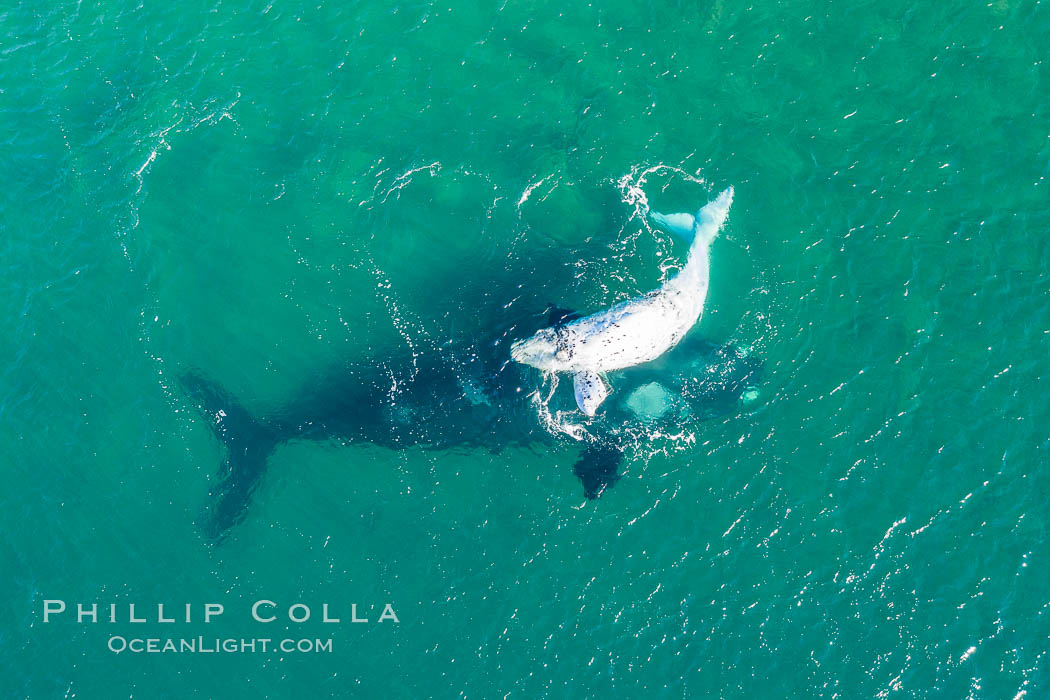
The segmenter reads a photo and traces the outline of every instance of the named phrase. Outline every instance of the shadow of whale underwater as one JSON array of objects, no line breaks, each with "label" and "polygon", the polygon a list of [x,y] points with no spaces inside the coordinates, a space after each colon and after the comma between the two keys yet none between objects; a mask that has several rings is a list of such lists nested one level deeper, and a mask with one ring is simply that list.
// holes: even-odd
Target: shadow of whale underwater
[{"label": "shadow of whale underwater", "polygon": [[[204,529],[209,539],[219,542],[245,517],[253,494],[263,478],[270,454],[281,444],[297,440],[363,442],[394,449],[416,446],[437,450],[467,446],[498,452],[509,446],[573,439],[542,426],[534,399],[539,372],[508,361],[506,349],[498,340],[484,353],[470,347],[465,363],[448,359],[456,354],[428,352],[402,357],[385,356],[381,362],[332,367],[295,393],[296,398],[264,415],[254,415],[224,389],[200,372],[186,372],[179,381],[184,391],[207,419],[227,449],[216,486],[212,489]],[[762,365],[754,355],[732,344],[721,346],[688,338],[666,356],[653,363],[617,373],[617,392],[589,426],[589,436],[573,469],[589,499],[594,499],[619,479],[627,435],[622,426],[643,422],[668,424],[716,417],[733,412],[759,379]],[[548,320],[553,324],[569,319],[568,312],[554,308]]]}]

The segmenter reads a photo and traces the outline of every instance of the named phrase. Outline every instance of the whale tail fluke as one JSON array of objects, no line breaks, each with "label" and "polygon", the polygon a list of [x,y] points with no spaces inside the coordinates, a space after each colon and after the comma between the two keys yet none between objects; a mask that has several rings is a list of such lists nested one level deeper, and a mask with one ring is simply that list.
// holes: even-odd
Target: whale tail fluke
[{"label": "whale tail fluke", "polygon": [[678,236],[687,242],[692,243],[694,236],[695,216],[687,213],[664,214],[654,211],[650,211],[650,216],[656,224],[669,232]]},{"label": "whale tail fluke", "polygon": [[694,215],[686,213],[667,214],[651,211],[650,216],[659,226],[691,243],[709,244],[717,235],[728,214],[729,209],[732,203],[734,191],[733,187],[729,187],[702,208]]},{"label": "whale tail fluke", "polygon": [[713,200],[708,203],[697,213],[694,228],[694,244],[709,244],[718,234],[728,215],[733,200],[734,190],[731,186],[724,190]]},{"label": "whale tail fluke", "polygon": [[255,418],[218,384],[195,372],[187,372],[179,382],[210,423],[216,435],[226,447],[226,455],[219,472],[219,481],[213,488],[204,526],[205,533],[215,543],[221,542],[228,534],[231,528],[244,518],[249,502],[265,470],[267,459],[278,442],[276,432],[264,422]]}]

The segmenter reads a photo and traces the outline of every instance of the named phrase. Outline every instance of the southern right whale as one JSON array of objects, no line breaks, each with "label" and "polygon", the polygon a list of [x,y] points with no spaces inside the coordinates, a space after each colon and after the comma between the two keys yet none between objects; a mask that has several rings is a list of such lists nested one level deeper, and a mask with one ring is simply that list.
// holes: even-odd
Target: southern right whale
[{"label": "southern right whale", "polygon": [[[602,385],[590,387],[583,402],[577,385],[577,402],[590,414],[607,395],[598,372],[614,372],[618,388],[599,417],[589,423],[586,440],[553,430],[537,410],[535,376],[525,365],[510,360],[509,337],[516,328],[498,317],[480,319],[479,328],[498,329],[480,342],[451,343],[421,352],[404,346],[356,363],[338,364],[313,374],[286,402],[252,410],[199,370],[183,372],[179,381],[184,393],[198,408],[225,447],[225,455],[212,491],[203,527],[211,541],[221,541],[246,514],[253,494],[265,476],[270,455],[282,444],[298,440],[370,443],[396,450],[416,445],[433,451],[467,446],[497,453],[509,446],[574,439],[580,451],[573,470],[591,500],[617,481],[626,452],[646,438],[646,432],[680,433],[681,424],[734,412],[759,381],[762,365],[753,353],[732,343],[717,345],[694,336],[681,339],[700,314],[707,288],[707,247],[724,220],[733,194],[730,188],[696,215],[650,215],[661,225],[693,240],[686,268],[664,286],[681,299],[643,299],[637,311],[661,328],[643,355],[631,354],[631,362],[602,362],[572,368],[552,350],[552,359],[564,364],[554,369],[591,370]],[[547,326],[535,336],[579,334],[581,357],[601,357],[587,346],[584,331],[602,339],[600,325],[573,312],[548,305],[541,318],[531,315],[530,327]],[[536,356],[518,344],[513,352],[519,361]],[[493,298],[505,299],[519,294],[509,289],[492,290]],[[541,354],[546,350],[541,343],[531,349]],[[552,390],[550,402],[563,400]],[[629,365],[660,357],[636,368]]]},{"label": "southern right whale", "polygon": [[677,344],[701,316],[709,285],[709,247],[725,221],[733,198],[733,188],[729,187],[694,216],[686,213],[667,215],[652,213],[652,217],[661,225],[692,241],[687,260],[682,269],[655,290],[572,322],[543,329],[512,346],[511,353],[515,360],[545,372],[567,372],[573,374],[575,394],[579,409],[591,417],[610,393],[602,374],[652,361]]},{"label": "southern right whale", "polygon": [[[569,436],[552,434],[541,424],[532,398],[535,386],[523,366],[506,360],[506,345],[500,339],[447,353],[434,352],[390,354],[359,363],[334,366],[313,376],[285,403],[252,411],[199,370],[181,374],[180,385],[226,448],[202,526],[210,541],[220,542],[246,514],[253,494],[266,474],[269,457],[280,445],[297,440],[363,442],[394,449],[416,446],[437,450],[469,446],[497,453],[510,446],[569,441]],[[696,338],[684,342],[657,363],[619,373],[617,394],[592,430],[593,439],[582,444],[573,470],[589,499],[596,498],[617,480],[631,437],[625,427],[638,426],[640,420],[660,420],[667,428],[736,411],[742,394],[758,382],[762,366],[757,357],[734,344],[718,345]],[[653,384],[658,384],[666,401],[655,412],[637,407],[630,399],[653,394]],[[554,308],[546,316],[547,324],[571,321],[573,314]],[[455,356],[472,358],[465,363],[449,359]]]}]

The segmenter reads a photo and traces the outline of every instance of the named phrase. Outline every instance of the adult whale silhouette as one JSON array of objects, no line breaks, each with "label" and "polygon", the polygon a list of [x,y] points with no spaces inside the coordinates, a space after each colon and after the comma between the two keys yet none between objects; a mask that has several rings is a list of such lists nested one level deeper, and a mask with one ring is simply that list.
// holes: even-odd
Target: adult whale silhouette
[{"label": "adult whale silhouette", "polygon": [[[369,361],[333,367],[308,381],[289,402],[253,413],[203,373],[191,370],[180,377],[182,388],[204,414],[227,449],[210,502],[204,528],[209,538],[220,542],[245,515],[252,496],[265,474],[269,456],[280,445],[294,440],[364,442],[395,449],[417,446],[437,450],[469,446],[497,452],[509,446],[574,438],[545,426],[534,400],[539,396],[523,364],[509,361],[506,341],[511,328],[484,343],[420,352],[398,349]],[[726,216],[733,195],[730,188],[695,216],[650,214],[659,225],[692,240],[689,259],[681,272],[651,294],[589,318],[550,305],[545,313],[547,327],[532,337],[574,338],[568,347],[593,360],[584,366],[605,387],[597,372],[617,372],[618,393],[589,428],[573,470],[589,499],[596,498],[618,480],[625,451],[639,434],[629,428],[645,421],[670,429],[684,422],[728,414],[752,394],[761,373],[761,364],[753,354],[733,344],[719,346],[699,339],[678,343],[701,313],[707,286],[707,248]],[[591,415],[608,392],[590,389],[581,400],[577,381],[576,402]],[[605,360],[593,338],[620,342],[622,351]],[[634,321],[628,329],[648,334],[648,343],[627,344],[637,334],[623,332],[623,312]],[[512,346],[515,359],[523,359],[521,342]],[[660,357],[640,367],[630,366]],[[602,327],[615,331],[603,336]]]},{"label": "adult whale silhouette", "polygon": [[[295,440],[365,442],[395,449],[417,446],[434,450],[471,447],[496,453],[510,446],[573,440],[569,437],[546,429],[539,419],[532,380],[523,366],[506,360],[506,345],[498,341],[456,352],[386,355],[374,362],[334,367],[307,382],[289,402],[253,413],[202,372],[190,371],[179,378],[185,393],[199,409],[227,449],[202,527],[209,538],[219,542],[245,517],[252,496],[265,474],[269,457],[278,446]],[[761,364],[756,357],[733,344],[718,346],[696,337],[655,363],[620,373],[617,393],[583,443],[573,469],[589,499],[595,499],[618,479],[624,452],[635,438],[629,429],[645,421],[670,433],[678,432],[682,422],[721,416],[736,410],[741,396],[760,380]],[[558,325],[575,317],[565,310],[551,309],[546,321]],[[472,358],[464,363],[451,359],[453,355]],[[557,394],[551,402],[564,401]]]},{"label": "adult whale silhouette", "polygon": [[709,283],[709,247],[725,220],[732,202],[733,190],[731,186],[695,214],[650,214],[659,224],[692,241],[687,260],[680,272],[649,293],[588,316],[540,330],[534,336],[513,344],[511,354],[515,360],[546,372],[568,372],[573,374],[575,394],[578,406],[587,416],[593,416],[610,392],[601,374],[652,361],[676,345],[701,316]]}]

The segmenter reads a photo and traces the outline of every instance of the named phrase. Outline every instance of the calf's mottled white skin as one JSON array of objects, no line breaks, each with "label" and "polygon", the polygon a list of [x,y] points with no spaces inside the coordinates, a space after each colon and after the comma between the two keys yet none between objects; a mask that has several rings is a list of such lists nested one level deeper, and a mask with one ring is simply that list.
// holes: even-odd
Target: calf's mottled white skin
[{"label": "calf's mottled white skin", "polygon": [[701,316],[708,289],[709,277],[709,247],[726,219],[733,197],[733,188],[729,187],[695,215],[650,213],[660,226],[692,240],[685,266],[657,289],[602,311],[566,324],[540,330],[530,338],[518,341],[511,348],[512,359],[546,372],[573,372],[577,404],[586,415],[593,416],[610,391],[599,374],[629,367],[651,361],[676,345]]}]

